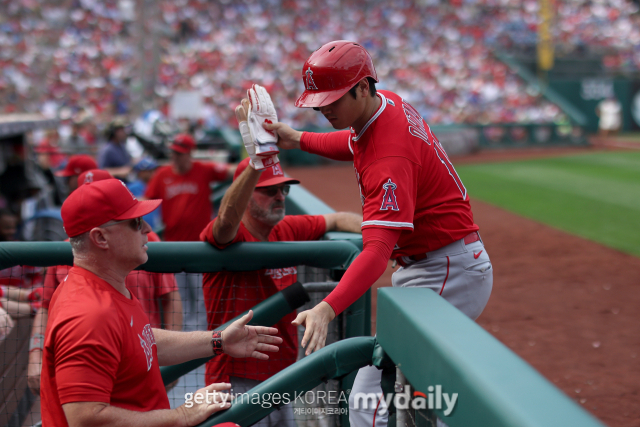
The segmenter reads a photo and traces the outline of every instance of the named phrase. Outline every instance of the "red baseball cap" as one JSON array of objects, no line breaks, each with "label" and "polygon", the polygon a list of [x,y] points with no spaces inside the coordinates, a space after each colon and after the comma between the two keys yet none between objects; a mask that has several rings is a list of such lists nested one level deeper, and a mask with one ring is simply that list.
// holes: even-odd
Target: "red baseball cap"
[{"label": "red baseball cap", "polygon": [[196,145],[195,141],[191,135],[185,134],[179,134],[174,137],[173,143],[169,146],[171,150],[181,153],[190,153],[192,149],[194,149]]},{"label": "red baseball cap", "polygon": [[61,214],[65,231],[70,238],[80,235],[94,228],[113,220],[122,220],[131,219],[143,216],[153,211],[161,204],[162,200],[152,200],[138,201],[128,189],[124,183],[117,179],[108,179],[100,181],[85,183],[72,193],[68,197],[62,205]]},{"label": "red baseball cap", "polygon": [[[291,178],[285,177],[284,173],[279,163],[265,169],[264,169],[255,188],[266,187],[285,183],[292,184],[299,184],[301,181]],[[245,170],[249,163],[250,158],[246,158],[239,163],[234,175],[234,180]]]},{"label": "red baseball cap", "polygon": [[55,173],[55,175],[63,177],[76,176],[85,171],[98,168],[96,161],[91,157],[87,155],[72,155],[69,159],[65,168],[61,171]]},{"label": "red baseball cap", "polygon": [[99,181],[107,179],[113,179],[114,177],[108,172],[104,170],[98,169],[92,169],[81,173],[78,177],[78,184],[81,185],[86,183]]}]

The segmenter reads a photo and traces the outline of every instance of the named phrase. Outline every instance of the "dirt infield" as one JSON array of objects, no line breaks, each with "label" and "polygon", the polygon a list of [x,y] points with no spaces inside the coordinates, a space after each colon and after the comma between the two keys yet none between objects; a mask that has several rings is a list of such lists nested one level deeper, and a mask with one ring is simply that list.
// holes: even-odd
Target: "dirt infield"
[{"label": "dirt infield", "polygon": [[[490,205],[472,199],[474,216],[494,265],[494,290],[488,306],[478,320],[479,324],[529,363],[573,399],[605,423],[612,426],[640,426],[640,294],[637,290],[640,273],[640,259],[526,219]],[[315,168],[286,168],[287,173],[301,181],[302,185],[336,209],[360,212],[359,196],[352,165],[334,165]],[[499,154],[494,152],[454,160],[454,164],[481,161],[494,161],[583,152],[592,148],[567,151]],[[375,287],[389,286],[392,270],[390,266]]]}]

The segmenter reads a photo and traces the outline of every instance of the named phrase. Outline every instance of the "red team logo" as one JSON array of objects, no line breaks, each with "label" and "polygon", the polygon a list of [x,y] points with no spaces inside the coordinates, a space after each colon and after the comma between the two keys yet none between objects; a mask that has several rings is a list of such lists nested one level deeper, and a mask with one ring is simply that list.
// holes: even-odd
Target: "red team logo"
[{"label": "red team logo", "polygon": [[276,164],[272,166],[273,175],[280,175],[284,176],[284,174],[281,168],[279,163]]},{"label": "red team logo", "polygon": [[397,188],[397,185],[391,181],[390,177],[387,182],[381,186],[386,190],[383,197],[383,201],[380,210],[388,210],[390,209],[394,211],[399,211],[398,204],[397,206],[397,201],[394,190]]},{"label": "red team logo", "polygon": [[142,335],[138,334],[140,343],[145,355],[147,363],[147,371],[149,371],[152,365],[153,359],[153,355],[152,346],[157,344],[151,328],[149,323],[143,328]]},{"label": "red team logo", "polygon": [[306,75],[305,80],[305,86],[307,90],[318,90],[318,89],[313,79],[312,74],[313,76],[313,72],[310,68],[310,67],[306,70],[305,75]]}]

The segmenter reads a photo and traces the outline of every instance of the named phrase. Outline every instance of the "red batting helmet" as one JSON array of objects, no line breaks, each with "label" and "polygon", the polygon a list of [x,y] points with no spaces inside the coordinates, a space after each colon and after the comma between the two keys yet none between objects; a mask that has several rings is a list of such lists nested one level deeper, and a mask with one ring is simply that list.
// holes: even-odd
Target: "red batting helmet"
[{"label": "red batting helmet", "polygon": [[305,63],[302,70],[302,74],[305,90],[295,103],[296,107],[318,107],[327,105],[337,100],[364,78],[371,77],[378,83],[377,75],[370,55],[363,47],[356,43],[343,40],[329,42],[313,53]]}]

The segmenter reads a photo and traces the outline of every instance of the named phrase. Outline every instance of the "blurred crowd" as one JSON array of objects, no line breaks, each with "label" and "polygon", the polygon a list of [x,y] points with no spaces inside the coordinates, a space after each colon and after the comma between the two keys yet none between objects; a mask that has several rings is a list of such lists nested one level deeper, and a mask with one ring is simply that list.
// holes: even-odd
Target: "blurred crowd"
[{"label": "blurred crowd", "polygon": [[[156,24],[145,26],[150,33],[142,40],[138,37],[136,0],[0,0],[0,112],[39,112],[71,121],[106,123],[114,116],[131,113],[132,90],[139,90],[142,62],[149,62],[149,55],[139,55],[139,45],[148,50],[157,46],[159,56],[155,73],[155,85],[145,99],[147,106],[167,112],[169,99],[176,91],[195,90],[204,97],[204,124],[211,128],[235,126],[232,110],[251,82],[260,82],[272,92],[281,118],[298,127],[326,126],[319,114],[294,108],[293,101],[302,89],[301,66],[311,52],[330,39],[348,39],[360,42],[371,52],[381,81],[379,88],[393,90],[409,100],[431,124],[510,122],[541,122],[557,120],[561,110],[545,100],[492,55],[492,49],[524,49],[535,47],[539,4],[534,0],[401,0],[396,2],[340,0],[303,0],[233,1],[176,0],[145,3],[145,7],[155,8]],[[612,70],[640,69],[640,29],[637,4],[627,0],[573,1],[558,2],[556,31],[557,51],[563,54],[593,49],[604,54],[605,65]]]}]

